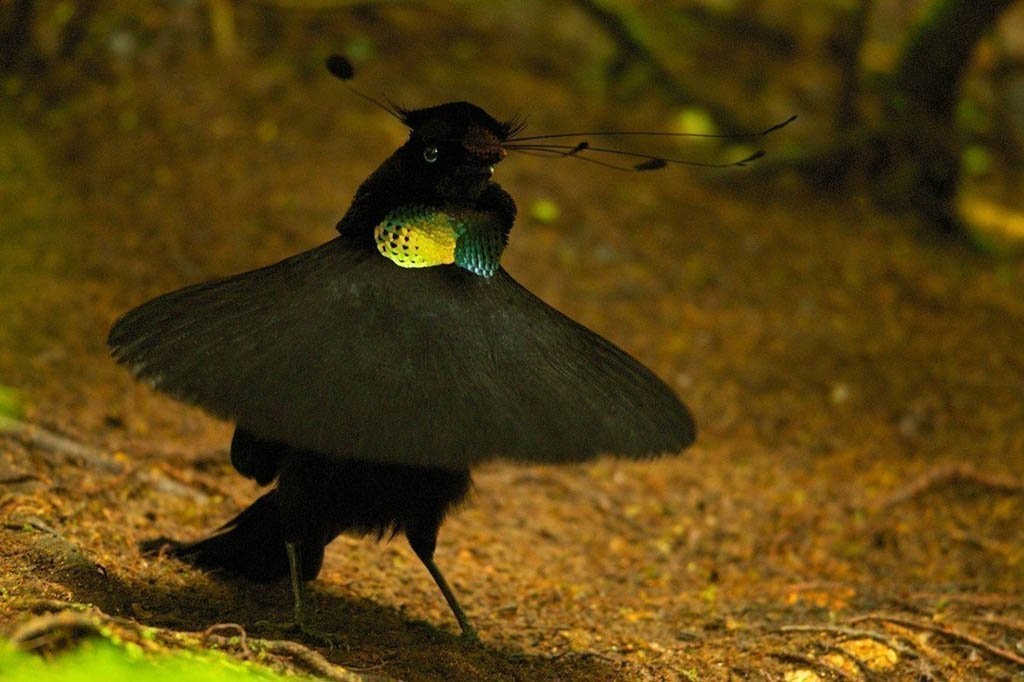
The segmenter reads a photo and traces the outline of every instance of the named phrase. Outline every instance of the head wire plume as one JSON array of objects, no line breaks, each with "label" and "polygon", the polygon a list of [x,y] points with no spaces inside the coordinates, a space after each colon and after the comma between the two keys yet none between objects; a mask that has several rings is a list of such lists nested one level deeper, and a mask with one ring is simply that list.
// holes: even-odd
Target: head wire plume
[{"label": "head wire plume", "polygon": [[383,101],[366,94],[352,86],[350,82],[355,74],[355,70],[347,58],[338,54],[332,54],[325,61],[325,66],[330,73],[343,82],[352,93],[378,107],[397,119],[405,125],[409,125],[406,117],[407,111],[393,102],[385,96]]},{"label": "head wire plume", "polygon": [[[739,160],[716,163],[709,163],[592,145],[587,139],[571,144],[549,141],[583,137],[610,138],[614,137],[679,138],[685,137],[736,140],[762,138],[788,125],[798,117],[794,115],[759,132],[726,133],[722,134],[600,130],[524,136],[518,136],[526,127],[526,119],[518,114],[502,124],[505,135],[502,141],[505,149],[525,154],[558,158],[571,157],[602,166],[624,171],[648,171],[662,169],[671,164],[709,168],[742,167],[764,156],[766,152],[763,148]],[[327,70],[345,83],[351,92],[380,108],[410,128],[409,111],[395,104],[385,97],[383,102],[356,89],[349,82],[354,76],[354,68],[345,57],[335,54],[326,59]],[[596,154],[638,159],[633,165],[618,165],[589,155]]]},{"label": "head wire plume", "polygon": [[[765,149],[761,149],[739,160],[720,163],[707,163],[605,147],[595,147],[587,140],[571,144],[547,142],[551,140],[579,137],[664,137],[679,138],[683,137],[729,139],[733,140],[761,138],[783,128],[796,119],[796,114],[759,132],[714,134],[643,131],[619,131],[599,130],[517,137],[513,135],[504,145],[507,149],[524,153],[549,157],[571,157],[615,169],[631,171],[647,171],[661,169],[671,164],[711,168],[722,168],[743,166],[766,155]],[[590,153],[641,159],[632,166],[619,165],[584,155]]]},{"label": "head wire plume", "polygon": [[[378,107],[397,119],[407,127],[415,129],[422,118],[422,114],[429,113],[438,107],[415,110],[404,108],[394,103],[385,95],[383,101],[366,94],[352,86],[350,82],[356,73],[348,59],[341,55],[333,54],[326,59],[325,64],[329,72],[343,82],[350,91],[354,94]],[[505,122],[494,121],[494,128],[502,142],[522,131],[526,123],[520,116],[514,116]],[[478,107],[468,104],[465,108],[478,109]]]}]

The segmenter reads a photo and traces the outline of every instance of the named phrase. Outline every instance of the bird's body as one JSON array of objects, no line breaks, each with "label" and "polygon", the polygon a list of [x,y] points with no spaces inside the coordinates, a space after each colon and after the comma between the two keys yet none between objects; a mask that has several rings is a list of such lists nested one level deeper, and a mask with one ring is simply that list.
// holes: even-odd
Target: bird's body
[{"label": "bird's body", "polygon": [[515,217],[515,202],[489,177],[513,129],[466,102],[398,112],[412,132],[409,140],[362,184],[331,242],[265,268],[171,292],[124,314],[108,337],[115,358],[159,389],[238,423],[230,452],[235,469],[259,483],[277,485],[212,536],[194,543],[170,543],[172,551],[198,565],[265,581],[291,574],[299,604],[302,582],[317,576],[326,544],[343,532],[389,537],[402,532],[435,578],[466,634],[473,630],[433,561],[438,529],[449,511],[463,500],[471,486],[469,467],[490,459],[560,463],[584,461],[605,453],[637,458],[677,452],[693,441],[695,428],[687,410],[665,384],[629,355],[533,296],[498,265]]},{"label": "bird's body", "polygon": [[[288,577],[289,565],[285,544],[291,541],[299,546],[303,580],[314,580],[321,568],[325,546],[342,533],[387,538],[403,532],[414,547],[429,548],[447,512],[464,499],[471,485],[469,470],[379,463],[335,457],[312,451],[293,448],[274,441],[263,440],[238,428],[231,443],[231,459],[239,471],[265,484],[276,479],[276,486],[225,525],[223,531],[195,543],[176,543],[178,553],[191,557],[193,563],[212,569],[222,569],[260,583]],[[248,466],[257,466],[262,477],[253,476]]]}]

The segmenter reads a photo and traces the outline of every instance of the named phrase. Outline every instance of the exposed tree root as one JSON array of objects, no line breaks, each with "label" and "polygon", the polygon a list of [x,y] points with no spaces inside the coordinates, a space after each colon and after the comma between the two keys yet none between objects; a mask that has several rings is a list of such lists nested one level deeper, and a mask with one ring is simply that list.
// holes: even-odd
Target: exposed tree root
[{"label": "exposed tree root", "polygon": [[[318,679],[333,680],[344,682],[366,682],[367,677],[332,663],[318,652],[303,645],[289,640],[273,640],[248,637],[244,629],[239,624],[217,624],[203,632],[203,640],[222,649],[238,650],[248,658],[260,652],[276,656],[283,656],[296,662],[304,669],[315,674]],[[239,634],[235,637],[215,634],[216,630],[225,628],[236,630]]]},{"label": "exposed tree root", "polygon": [[[171,466],[133,467],[124,465],[104,450],[63,435],[41,425],[0,415],[0,436],[9,436],[26,447],[52,454],[81,465],[83,469],[110,474],[125,474],[152,484],[156,489],[181,497],[197,498],[212,494],[228,498],[234,497],[236,492],[220,484],[218,478],[195,471],[183,472]],[[193,459],[190,454],[172,451],[153,443],[147,443],[135,448],[141,453],[157,455],[160,460]],[[0,479],[2,483],[14,483],[31,480],[47,480],[38,474],[20,472],[6,479]],[[227,462],[225,454],[222,459]]]},{"label": "exposed tree root", "polygon": [[9,435],[25,445],[42,449],[82,463],[93,469],[113,473],[122,473],[123,465],[101,451],[93,447],[64,436],[37,424],[28,423],[11,417],[3,416],[0,420],[0,435]]},{"label": "exposed tree root", "polygon": [[854,624],[866,621],[877,621],[892,624],[911,629],[934,633],[968,645],[988,654],[993,657],[1024,667],[1024,657],[1011,651],[992,644],[974,635],[957,629],[932,622],[923,622],[897,615],[887,614],[866,614],[851,618],[847,622]]},{"label": "exposed tree root", "polygon": [[[772,630],[783,633],[825,633],[837,636],[846,642],[869,639],[879,643],[906,659],[917,659],[922,670],[956,666],[941,650],[929,645],[926,640],[909,636],[914,631],[931,633],[969,647],[991,658],[1024,668],[1024,656],[951,625],[922,620],[901,614],[881,613],[867,613],[847,619],[843,625],[831,624],[786,624]],[[850,679],[850,673],[840,669],[821,657],[783,652],[769,654],[776,658],[803,664],[840,679]],[[829,651],[851,661],[860,671],[863,680],[878,676],[880,670],[870,661],[861,659],[857,652],[841,645],[829,647]],[[987,618],[973,621],[991,628],[1002,628],[1009,632],[1024,632],[1024,622],[1011,619]],[[889,626],[885,630],[867,629],[855,625],[871,621]]]},{"label": "exposed tree root", "polygon": [[979,471],[971,465],[958,463],[946,463],[932,468],[881,500],[875,505],[876,511],[884,511],[939,487],[956,483],[968,482],[997,492],[1012,493],[1024,492],[1024,483],[1012,476],[995,474]]}]

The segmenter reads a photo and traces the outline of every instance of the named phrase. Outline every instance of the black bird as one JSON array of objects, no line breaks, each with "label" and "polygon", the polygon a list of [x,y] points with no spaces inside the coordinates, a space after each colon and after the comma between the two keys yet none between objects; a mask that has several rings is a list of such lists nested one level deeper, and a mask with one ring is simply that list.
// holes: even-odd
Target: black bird
[{"label": "black bird", "polygon": [[[274,487],[212,535],[196,542],[152,541],[144,549],[161,547],[195,565],[265,582],[291,575],[297,624],[304,627],[303,584],[319,574],[326,545],[343,532],[387,538],[403,532],[442,592],[466,636],[476,633],[433,560],[438,531],[446,515],[467,496],[471,466],[496,458],[525,462],[583,462],[604,453],[636,459],[679,452],[694,441],[695,428],[688,410],[658,377],[615,345],[551,308],[515,281],[498,263],[517,213],[514,201],[490,176],[522,126],[500,121],[469,102],[454,102],[417,110],[386,107],[412,131],[408,140],[363,182],[336,230],[341,234],[323,245],[258,270],[195,285],[156,298],[124,314],[111,329],[108,342],[117,361],[160,390],[236,423],[230,460],[240,474]],[[336,60],[328,66],[337,73],[348,66]]]}]

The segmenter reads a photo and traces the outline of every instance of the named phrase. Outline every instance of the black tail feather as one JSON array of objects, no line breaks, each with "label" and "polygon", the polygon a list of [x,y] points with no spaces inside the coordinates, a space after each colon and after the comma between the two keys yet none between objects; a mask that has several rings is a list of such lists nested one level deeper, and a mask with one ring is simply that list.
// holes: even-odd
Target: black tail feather
[{"label": "black tail feather", "polygon": [[[141,543],[139,548],[146,554],[161,553],[175,557],[201,568],[246,578],[258,582],[269,582],[288,577],[290,573],[285,534],[278,506],[278,491],[274,489],[265,494],[210,536],[196,542],[181,542],[165,538],[159,538]],[[303,580],[313,580],[322,568],[324,547],[322,543],[306,541],[300,544]]]}]

